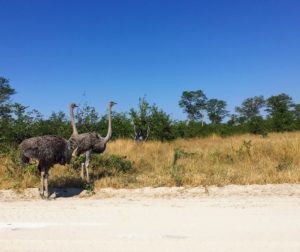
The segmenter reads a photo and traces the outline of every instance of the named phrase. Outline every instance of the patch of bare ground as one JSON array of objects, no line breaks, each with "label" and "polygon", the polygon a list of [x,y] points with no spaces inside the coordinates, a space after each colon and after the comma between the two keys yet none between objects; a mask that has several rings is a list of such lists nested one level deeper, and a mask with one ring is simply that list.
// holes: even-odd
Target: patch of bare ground
[{"label": "patch of bare ground", "polygon": [[0,191],[0,251],[19,252],[52,252],[61,251],[68,252],[97,251],[114,252],[118,251],[127,252],[150,252],[155,251],[190,252],[197,251],[248,252],[252,251],[279,252],[285,251],[294,252],[300,251],[299,235],[300,231],[300,185],[284,184],[280,185],[261,185],[241,186],[231,185],[223,187],[198,187],[194,188],[172,187],[129,189],[116,189],[108,188],[96,190],[94,194],[87,196],[87,192],[76,189],[66,189],[55,192],[63,194],[55,200],[39,200],[37,189],[27,189],[21,192],[6,190]]},{"label": "patch of bare ground", "polygon": [[[133,189],[121,189],[107,188],[97,189],[93,192],[76,188],[55,188],[51,190],[52,196],[50,199],[57,199],[72,198],[76,199],[80,198],[93,199],[118,198],[132,199],[137,198],[192,198],[215,197],[264,197],[268,196],[281,197],[300,197],[300,185],[296,184],[269,184],[265,185],[229,185],[221,187],[214,186],[200,187],[158,187],[156,188],[148,187]],[[0,190],[0,200],[3,201],[28,200],[39,200],[40,198],[37,188],[26,188],[28,189],[16,190]]]}]

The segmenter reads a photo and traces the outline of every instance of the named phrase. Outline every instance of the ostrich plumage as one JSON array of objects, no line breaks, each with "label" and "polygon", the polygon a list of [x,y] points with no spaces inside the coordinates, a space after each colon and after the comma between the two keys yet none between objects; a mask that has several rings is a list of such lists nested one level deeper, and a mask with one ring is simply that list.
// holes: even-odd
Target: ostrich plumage
[{"label": "ostrich plumage", "polygon": [[20,155],[23,162],[28,163],[30,159],[34,159],[38,160],[38,168],[41,173],[41,184],[40,193],[43,198],[45,190],[47,198],[49,196],[48,187],[48,172],[55,164],[59,164],[63,165],[70,162],[72,155],[72,146],[70,142],[63,138],[56,136],[47,135],[45,136],[34,137],[23,140],[19,147],[20,151]]},{"label": "ostrich plumage", "polygon": [[89,150],[90,150],[94,153],[101,153],[105,151],[107,141],[104,141],[104,138],[100,136],[97,132],[87,132],[89,133],[85,133],[79,134],[76,138],[76,146],[77,146],[76,150],[74,154],[77,156],[78,156],[84,153]]},{"label": "ostrich plumage", "polygon": [[76,157],[84,153],[86,154],[85,161],[81,167],[81,177],[84,178],[84,167],[86,171],[87,181],[89,181],[89,173],[88,169],[90,160],[90,153],[102,153],[105,151],[107,142],[110,140],[112,134],[111,117],[111,113],[112,107],[117,103],[110,101],[108,104],[108,131],[106,136],[102,137],[99,133],[95,132],[90,132],[78,134],[75,122],[74,115],[74,109],[76,106],[74,103],[70,104],[70,115],[73,132],[71,138],[68,140],[73,143],[77,146],[73,153]]}]

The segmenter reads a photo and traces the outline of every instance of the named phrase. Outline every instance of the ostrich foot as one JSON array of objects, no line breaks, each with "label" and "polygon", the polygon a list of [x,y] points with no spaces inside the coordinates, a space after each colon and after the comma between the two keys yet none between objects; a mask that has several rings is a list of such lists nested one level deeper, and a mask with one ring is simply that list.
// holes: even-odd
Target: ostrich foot
[{"label": "ostrich foot", "polygon": [[48,192],[44,191],[42,191],[39,187],[39,194],[42,199],[48,199],[49,197],[49,196]]},{"label": "ostrich foot", "polygon": [[43,198],[44,198],[44,190],[43,190],[40,188],[38,188],[40,197]]},{"label": "ostrich foot", "polygon": [[53,200],[57,198],[58,194],[57,196],[56,192],[53,192],[48,198],[49,200]]}]

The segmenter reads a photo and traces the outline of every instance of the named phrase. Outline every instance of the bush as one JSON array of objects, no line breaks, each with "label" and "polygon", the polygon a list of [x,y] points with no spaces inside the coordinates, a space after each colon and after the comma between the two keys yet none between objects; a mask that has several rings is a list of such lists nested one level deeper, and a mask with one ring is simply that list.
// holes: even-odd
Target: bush
[{"label": "bush", "polygon": [[93,155],[91,165],[94,169],[101,168],[110,173],[125,173],[131,171],[133,168],[133,162],[129,160],[126,159],[126,157],[115,155],[108,155],[105,154],[101,155]]},{"label": "bush", "polygon": [[253,118],[252,116],[248,124],[249,126],[249,132],[255,134],[259,134],[263,136],[267,136],[267,130],[266,128],[264,119],[260,116],[254,116]]}]

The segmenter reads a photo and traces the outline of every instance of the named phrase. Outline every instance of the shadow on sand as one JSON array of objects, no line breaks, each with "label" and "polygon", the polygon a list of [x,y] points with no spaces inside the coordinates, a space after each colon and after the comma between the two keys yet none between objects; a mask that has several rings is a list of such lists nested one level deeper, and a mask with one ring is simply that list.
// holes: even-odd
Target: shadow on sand
[{"label": "shadow on sand", "polygon": [[81,194],[84,189],[80,188],[49,188],[49,198],[67,198],[77,196]]}]

